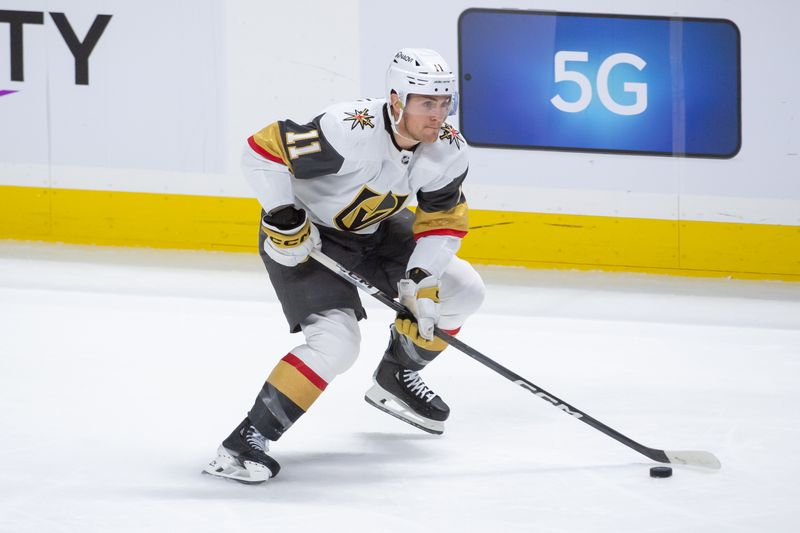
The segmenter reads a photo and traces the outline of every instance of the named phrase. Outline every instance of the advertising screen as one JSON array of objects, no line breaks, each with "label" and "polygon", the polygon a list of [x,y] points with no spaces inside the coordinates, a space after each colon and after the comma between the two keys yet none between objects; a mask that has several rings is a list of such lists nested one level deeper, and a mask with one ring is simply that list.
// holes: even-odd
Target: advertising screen
[{"label": "advertising screen", "polygon": [[729,20],[479,9],[468,9],[459,18],[460,127],[468,142],[476,146],[721,158],[732,158],[738,153],[741,143],[740,33],[735,24]]}]

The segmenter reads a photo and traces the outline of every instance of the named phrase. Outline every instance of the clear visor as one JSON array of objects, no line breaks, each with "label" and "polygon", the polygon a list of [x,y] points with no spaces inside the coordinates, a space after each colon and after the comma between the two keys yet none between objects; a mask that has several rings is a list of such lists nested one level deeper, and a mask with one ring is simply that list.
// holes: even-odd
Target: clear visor
[{"label": "clear visor", "polygon": [[451,95],[422,95],[413,93],[408,95],[404,109],[404,113],[411,115],[422,116],[435,116],[440,117],[442,121],[449,116],[456,115],[458,98],[457,92]]}]

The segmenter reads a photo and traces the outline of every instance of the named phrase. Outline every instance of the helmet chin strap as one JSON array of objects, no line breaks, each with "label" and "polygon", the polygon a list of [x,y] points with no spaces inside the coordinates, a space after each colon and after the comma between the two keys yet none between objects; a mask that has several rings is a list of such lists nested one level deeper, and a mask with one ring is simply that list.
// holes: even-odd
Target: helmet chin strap
[{"label": "helmet chin strap", "polygon": [[398,102],[400,105],[400,111],[396,122],[391,112],[390,115],[391,115],[390,119],[392,131],[398,136],[410,142],[415,143],[420,143],[421,141],[414,139],[408,137],[400,133],[397,126],[402,118],[404,111],[404,106],[402,102],[398,98]]},{"label": "helmet chin strap", "polygon": [[403,139],[413,143],[420,143],[421,141],[408,137],[400,133],[394,120],[392,120],[392,130],[394,134]]}]

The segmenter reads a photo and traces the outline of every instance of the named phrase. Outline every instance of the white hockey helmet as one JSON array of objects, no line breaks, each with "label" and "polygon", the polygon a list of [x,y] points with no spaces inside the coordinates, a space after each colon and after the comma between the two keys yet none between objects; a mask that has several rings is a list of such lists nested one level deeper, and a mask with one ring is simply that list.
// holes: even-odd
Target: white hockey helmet
[{"label": "white hockey helmet", "polygon": [[457,109],[458,97],[456,79],[454,74],[447,63],[441,55],[435,51],[429,49],[415,48],[404,48],[396,53],[387,71],[386,78],[386,88],[387,102],[391,103],[391,92],[397,93],[401,106],[401,115],[406,106],[409,94],[416,94],[438,96],[451,96],[451,104],[448,115],[454,115]]}]

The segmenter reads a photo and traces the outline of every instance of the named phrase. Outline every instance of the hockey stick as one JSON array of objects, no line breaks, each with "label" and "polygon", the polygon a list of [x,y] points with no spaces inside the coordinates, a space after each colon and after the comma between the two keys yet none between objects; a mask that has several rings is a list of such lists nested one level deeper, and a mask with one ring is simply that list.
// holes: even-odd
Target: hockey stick
[{"label": "hockey stick", "polygon": [[[592,427],[634,450],[657,462],[698,466],[714,469],[721,469],[721,463],[712,453],[704,451],[675,451],[655,449],[642,445],[565,402],[513,372],[454,337],[436,327],[434,331],[434,335],[502,376],[546,401],[560,410]],[[397,312],[409,312],[405,307],[358,275],[344,267],[320,251],[314,250],[310,256],[324,266]]]}]

